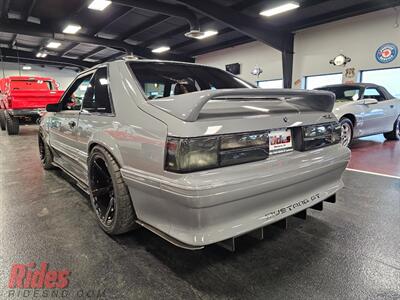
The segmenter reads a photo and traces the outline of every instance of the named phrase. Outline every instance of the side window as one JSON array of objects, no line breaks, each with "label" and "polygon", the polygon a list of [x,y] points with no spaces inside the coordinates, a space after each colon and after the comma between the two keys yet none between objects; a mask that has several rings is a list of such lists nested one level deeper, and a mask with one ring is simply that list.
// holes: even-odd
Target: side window
[{"label": "side window", "polygon": [[81,109],[83,100],[90,86],[90,82],[92,75],[93,74],[90,74],[83,77],[77,79],[73,84],[64,97],[62,101],[62,110],[75,110],[79,111]]},{"label": "side window", "polygon": [[107,68],[99,68],[96,72],[91,81],[90,86],[90,91],[85,97],[83,104],[83,110],[87,112],[108,113],[112,113],[110,95],[109,97],[109,92],[108,85],[109,87],[109,82],[107,74]]},{"label": "side window", "polygon": [[380,91],[375,88],[366,88],[364,94],[364,99],[370,98],[375,99],[378,101],[382,101],[386,100],[386,99],[382,93]]}]

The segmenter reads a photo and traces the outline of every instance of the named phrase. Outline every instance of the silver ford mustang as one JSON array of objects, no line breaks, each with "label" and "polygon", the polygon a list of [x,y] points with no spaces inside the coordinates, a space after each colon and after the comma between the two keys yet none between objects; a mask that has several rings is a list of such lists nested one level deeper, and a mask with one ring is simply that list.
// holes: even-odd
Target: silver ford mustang
[{"label": "silver ford mustang", "polygon": [[347,146],[351,143],[352,139],[377,134],[384,134],[385,138],[389,140],[400,140],[400,99],[395,99],[384,87],[373,84],[359,83],[355,84],[347,84],[326,86],[317,89],[334,92],[336,96],[336,102],[333,112],[340,121],[342,128],[342,141],[343,145]]},{"label": "silver ford mustang", "polygon": [[100,225],[108,234],[121,234],[141,225],[178,246],[190,249],[198,249],[212,243],[233,241],[235,237],[248,233],[261,238],[264,226],[284,220],[291,215],[303,216],[307,208],[322,209],[322,201],[334,202],[336,193],[343,185],[341,177],[350,157],[349,150],[340,144],[340,127],[332,112],[335,97],[331,92],[258,89],[227,72],[214,68],[192,64],[160,61],[126,59],[107,63],[81,73],[69,87],[58,104],[49,105],[40,125],[39,136],[40,157],[44,168],[59,167],[74,178],[80,186],[88,192]]}]

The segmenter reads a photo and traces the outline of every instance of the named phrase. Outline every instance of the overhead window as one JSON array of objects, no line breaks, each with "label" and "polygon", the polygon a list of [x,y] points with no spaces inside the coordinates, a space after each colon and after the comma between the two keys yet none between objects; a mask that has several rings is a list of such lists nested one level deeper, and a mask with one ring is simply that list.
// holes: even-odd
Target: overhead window
[{"label": "overhead window", "polygon": [[361,82],[366,83],[372,83],[380,85],[384,87],[396,98],[400,98],[400,86],[399,82],[400,74],[400,68],[392,68],[390,69],[373,70],[365,71],[361,71]]},{"label": "overhead window", "polygon": [[258,81],[257,83],[258,87],[268,89],[276,89],[283,88],[283,80],[281,79],[277,79],[279,80],[272,80]]},{"label": "overhead window", "polygon": [[337,84],[341,84],[342,82],[342,73],[334,73],[336,74],[321,75],[311,76],[307,76],[305,79],[305,88],[309,90],[312,90],[321,87],[329,85]]}]

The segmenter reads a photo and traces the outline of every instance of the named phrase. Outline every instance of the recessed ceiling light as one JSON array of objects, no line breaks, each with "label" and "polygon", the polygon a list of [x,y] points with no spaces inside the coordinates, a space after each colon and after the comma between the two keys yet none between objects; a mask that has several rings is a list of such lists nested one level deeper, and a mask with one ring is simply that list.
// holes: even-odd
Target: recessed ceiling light
[{"label": "recessed ceiling light", "polygon": [[47,53],[42,52],[38,52],[36,55],[36,57],[41,58],[43,58],[47,57]]},{"label": "recessed ceiling light", "polygon": [[162,53],[170,50],[170,47],[166,46],[162,46],[160,47],[159,47],[155,49],[152,50],[153,53]]},{"label": "recessed ceiling light", "polygon": [[296,2],[289,2],[282,5],[260,12],[260,16],[261,15],[269,17],[279,14],[295,9],[299,8],[301,6]]},{"label": "recessed ceiling light", "polygon": [[63,33],[70,34],[76,34],[81,28],[81,26],[80,25],[76,25],[70,24],[68,25],[64,28]]},{"label": "recessed ceiling light", "polygon": [[107,0],[93,0],[89,6],[87,7],[90,9],[101,11],[102,11],[106,8],[111,4],[111,1]]},{"label": "recessed ceiling light", "polygon": [[33,68],[30,66],[23,66],[22,69],[25,70],[30,70]]},{"label": "recessed ceiling light", "polygon": [[56,42],[52,41],[51,43],[50,41],[47,45],[47,48],[50,48],[55,49],[60,47],[61,45],[61,43],[60,42]]}]

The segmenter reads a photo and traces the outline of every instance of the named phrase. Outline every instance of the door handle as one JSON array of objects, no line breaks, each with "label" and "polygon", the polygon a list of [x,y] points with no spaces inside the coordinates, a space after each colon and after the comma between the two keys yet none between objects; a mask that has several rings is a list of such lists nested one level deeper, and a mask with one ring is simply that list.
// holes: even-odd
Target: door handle
[{"label": "door handle", "polygon": [[76,126],[76,122],[74,121],[70,121],[68,124],[70,128],[72,128]]}]

